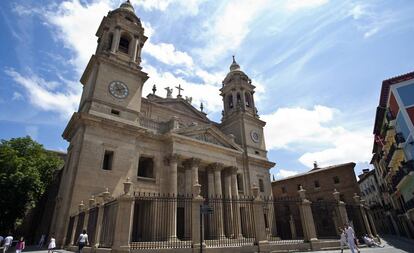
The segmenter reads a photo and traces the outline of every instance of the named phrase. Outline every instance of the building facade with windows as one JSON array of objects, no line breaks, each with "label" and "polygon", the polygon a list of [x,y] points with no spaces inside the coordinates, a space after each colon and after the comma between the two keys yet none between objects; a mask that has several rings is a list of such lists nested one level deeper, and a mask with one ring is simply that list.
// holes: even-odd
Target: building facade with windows
[{"label": "building facade with windows", "polygon": [[351,203],[355,194],[360,195],[360,190],[356,180],[355,172],[354,171],[355,163],[348,163],[319,168],[315,162],[314,168],[307,172],[288,177],[278,180],[272,181],[272,189],[274,197],[294,197],[298,195],[298,191],[301,186],[307,191],[308,200],[317,201],[334,200],[333,194],[334,190],[340,192],[340,199],[346,203]]},{"label": "building facade with windows", "polygon": [[379,179],[379,186],[382,193],[385,206],[384,208],[387,215],[389,231],[396,234],[414,238],[414,160],[414,71],[406,74],[382,81],[382,85],[379,105],[377,109],[374,128],[375,139],[374,143],[372,163],[374,166]]},{"label": "building facade with windows", "polygon": [[[152,94],[142,98],[142,88],[148,76],[141,68],[141,51],[147,39],[140,20],[135,14],[133,6],[127,1],[104,17],[97,31],[98,43],[96,51],[92,56],[81,78],[83,89],[78,111],[73,114],[62,136],[69,143],[67,160],[63,172],[51,231],[56,235],[58,245],[74,242],[69,235],[78,234],[83,225],[75,229],[76,224],[88,224],[85,217],[101,218],[90,215],[77,217],[77,222],[70,218],[87,203],[96,203],[103,199],[107,201],[123,194],[126,180],[131,184],[136,195],[145,193],[167,195],[172,197],[198,195],[195,189],[200,186],[201,196],[207,198],[218,196],[229,198],[238,198],[245,195],[251,196],[253,186],[258,186],[260,196],[272,196],[269,171],[275,164],[268,160],[263,131],[266,122],[259,119],[254,99],[255,86],[252,81],[240,68],[234,58],[220,90],[223,101],[223,113],[221,122],[215,122],[209,119],[202,109],[195,108],[189,99],[182,96],[182,87],[178,86],[178,95],[174,98],[169,87],[165,98],[159,95],[154,85]],[[165,221],[157,218],[154,205],[149,199],[135,201],[133,240],[140,240],[145,237],[155,237],[159,231],[146,232],[147,226],[168,224],[164,231],[170,240],[178,240],[186,236],[190,227],[187,207],[178,205],[170,210]],[[250,215],[244,207],[233,209],[232,214],[220,214],[215,223],[218,228],[214,233],[219,234],[225,228],[236,236],[229,226],[239,226],[240,237],[244,233],[249,233],[252,229],[243,225],[244,215]],[[120,239],[115,234],[113,245],[119,245]],[[110,217],[109,208],[103,217]],[[103,222],[112,222],[109,218],[104,218]],[[160,212],[167,209],[159,207]],[[118,207],[118,216],[122,209]]]}]

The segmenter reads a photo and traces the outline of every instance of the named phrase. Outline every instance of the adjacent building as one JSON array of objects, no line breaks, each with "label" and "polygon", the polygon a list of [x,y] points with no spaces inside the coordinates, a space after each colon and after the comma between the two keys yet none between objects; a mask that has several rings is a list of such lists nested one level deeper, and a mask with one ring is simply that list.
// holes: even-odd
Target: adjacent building
[{"label": "adjacent building", "polygon": [[373,149],[373,157],[371,162],[375,168],[375,172],[378,178],[379,190],[383,196],[384,212],[386,214],[387,228],[387,232],[414,238],[414,161],[413,163],[414,154],[414,71],[406,74],[385,80],[382,83],[380,99],[376,114],[374,130],[375,139]]},{"label": "adjacent building", "polygon": [[298,196],[298,191],[301,186],[306,189],[308,198],[312,201],[334,200],[333,194],[334,190],[340,192],[340,200],[351,204],[354,200],[353,198],[355,194],[360,195],[360,190],[356,180],[355,172],[354,171],[355,163],[348,163],[324,167],[319,167],[315,162],[314,168],[307,172],[277,180],[272,182],[272,191],[274,197],[293,197]]}]

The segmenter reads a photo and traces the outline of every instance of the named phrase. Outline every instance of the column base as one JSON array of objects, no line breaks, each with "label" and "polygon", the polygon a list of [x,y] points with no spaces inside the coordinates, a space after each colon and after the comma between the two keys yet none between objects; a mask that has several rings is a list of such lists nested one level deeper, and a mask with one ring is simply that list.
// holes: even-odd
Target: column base
[{"label": "column base", "polygon": [[182,240],[178,239],[178,237],[174,236],[171,237],[167,240],[170,242],[177,242]]}]

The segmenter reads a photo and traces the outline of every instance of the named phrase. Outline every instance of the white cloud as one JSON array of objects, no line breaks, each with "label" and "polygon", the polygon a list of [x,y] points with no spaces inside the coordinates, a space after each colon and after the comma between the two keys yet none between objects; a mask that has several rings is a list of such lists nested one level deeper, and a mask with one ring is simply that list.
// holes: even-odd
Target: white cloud
[{"label": "white cloud", "polygon": [[[76,91],[68,88],[63,92],[55,91],[49,87],[53,87],[49,82],[41,78],[34,74],[28,76],[24,76],[12,69],[8,69],[4,72],[8,75],[17,83],[21,85],[25,90],[29,98],[30,103],[35,106],[43,110],[55,112],[59,114],[62,119],[68,119],[73,113],[76,109],[79,103],[80,99],[80,88]],[[75,85],[72,83],[67,83],[65,87],[69,87]]]},{"label": "white cloud", "polygon": [[139,7],[143,7],[145,10],[150,11],[157,10],[162,11],[166,11],[168,7],[175,6],[177,11],[175,12],[181,15],[197,15],[199,11],[199,6],[206,0],[134,0],[132,2],[134,6],[137,6],[136,10],[139,14]]},{"label": "white cloud", "polygon": [[330,1],[328,0],[288,0],[286,3],[285,8],[289,11],[297,11],[297,10],[313,8],[319,7],[328,3]]},{"label": "white cloud", "polygon": [[[354,130],[347,129],[341,126],[331,124],[335,115],[340,112],[336,109],[320,105],[316,105],[310,110],[298,107],[292,108],[280,108],[275,112],[261,117],[267,124],[265,130],[266,143],[268,149],[285,149],[294,150],[297,152],[304,152],[298,160],[309,168],[315,160],[322,166],[338,163],[349,162],[365,162],[370,159],[371,153],[372,137],[370,133],[370,129]],[[317,150],[310,152],[305,152],[302,150]]]},{"label": "white cloud", "polygon": [[174,46],[175,45],[164,43],[154,44],[150,42],[145,47],[146,52],[154,57],[161,62],[171,65],[184,65],[188,67],[192,67],[194,63],[193,64],[193,59],[185,52],[177,51]]},{"label": "white cloud", "polygon": [[356,4],[349,12],[349,14],[356,20],[360,19],[362,17],[367,14],[366,10],[366,6],[360,4]]},{"label": "white cloud", "polygon": [[208,42],[207,45],[203,48],[196,50],[196,53],[200,55],[205,64],[210,65],[216,62],[218,58],[222,56],[225,52],[232,50],[236,51],[247,35],[250,31],[249,27],[251,23],[262,11],[266,10],[267,4],[270,0],[242,0],[238,1],[230,1],[213,16],[211,20],[206,21],[205,26],[208,30],[204,36]]},{"label": "white cloud", "polygon": [[12,100],[15,101],[23,100],[23,95],[21,93],[14,91],[16,92],[13,92]]},{"label": "white cloud", "polygon": [[283,169],[279,169],[277,173],[275,174],[277,178],[284,178],[288,177],[293,176],[299,173],[300,172],[289,170]]}]

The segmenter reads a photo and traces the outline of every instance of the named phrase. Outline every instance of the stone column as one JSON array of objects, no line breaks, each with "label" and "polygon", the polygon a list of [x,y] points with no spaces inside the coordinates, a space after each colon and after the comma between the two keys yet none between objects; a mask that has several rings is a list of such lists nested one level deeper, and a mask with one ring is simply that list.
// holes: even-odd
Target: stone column
[{"label": "stone column", "polygon": [[[170,171],[169,175],[170,179],[170,189],[169,194],[171,194],[173,198],[176,198],[178,193],[177,188],[178,166],[178,162],[179,156],[176,154],[172,154],[168,159],[170,167]],[[176,217],[177,205],[176,207],[177,202],[172,200],[169,204],[170,208],[169,215],[170,215],[169,220],[169,239],[172,240],[176,240],[177,238],[176,234],[177,216]]]},{"label": "stone column", "polygon": [[237,95],[236,90],[232,90],[231,92],[232,94],[233,108],[234,109],[238,108],[237,107]]},{"label": "stone column", "polygon": [[355,193],[353,198],[361,214],[363,224],[364,224],[367,234],[372,237],[372,233],[370,227],[367,216],[366,215],[364,205],[363,206],[364,201],[361,201],[359,196]]},{"label": "stone column", "polygon": [[[192,176],[192,169],[190,165],[185,163],[184,165],[185,171],[185,192],[186,198],[187,198],[191,196],[193,191],[192,182],[193,181]],[[184,213],[185,211],[184,218],[184,237],[185,239],[190,238],[191,228],[191,215],[190,217],[192,207],[184,202]]]},{"label": "stone column", "polygon": [[111,51],[112,53],[116,53],[117,50],[119,46],[120,36],[121,31],[119,30],[122,29],[118,26],[116,27],[115,28],[114,34],[112,40]]},{"label": "stone column", "polygon": [[342,227],[349,222],[348,215],[347,217],[346,204],[342,201],[340,199],[340,193],[335,189],[334,188],[333,196],[337,204],[336,209],[339,216],[339,220],[338,221],[340,226]]},{"label": "stone column", "polygon": [[223,225],[222,198],[223,196],[222,191],[221,176],[221,172],[223,168],[223,164],[219,163],[216,163],[212,165],[214,169],[214,174],[215,184],[214,182],[215,188],[215,192],[216,196],[218,196],[215,214],[217,221],[217,236],[222,237],[224,237]]},{"label": "stone column", "polygon": [[372,211],[368,209],[366,212],[368,219],[371,225],[372,225],[371,228],[373,235],[373,236],[377,237],[378,235],[376,227],[376,223],[375,225],[371,212]]},{"label": "stone column", "polygon": [[132,226],[134,213],[135,197],[131,193],[131,187],[132,183],[130,181],[128,177],[124,183],[124,194],[117,199],[118,203],[118,207],[116,219],[116,223],[114,233],[114,240],[112,250],[112,252],[130,252],[130,241],[132,230]]},{"label": "stone column", "polygon": [[132,62],[136,62],[136,58],[138,45],[139,41],[138,36],[134,35],[134,36],[130,44],[130,47],[128,51],[129,51],[129,55],[131,59]]},{"label": "stone column", "polygon": [[239,198],[238,190],[237,185],[237,167],[232,167],[230,168],[231,178],[231,190],[233,213],[233,229],[235,238],[241,238],[242,236],[241,221],[240,222],[241,217],[240,212],[240,206],[238,202]]},{"label": "stone column", "polygon": [[260,198],[259,193],[259,189],[256,185],[252,189],[252,191],[254,196],[253,205],[253,214],[255,225],[254,223],[255,243],[259,248],[258,252],[266,252],[266,249],[265,249],[268,245],[268,240],[267,240],[265,224],[264,217],[264,211],[263,207],[264,205],[264,201]]},{"label": "stone column", "polygon": [[104,203],[98,203],[97,205],[98,209],[98,213],[96,229],[95,234],[94,243],[96,244],[92,245],[94,248],[98,248],[99,247],[101,232],[103,220],[104,207]]},{"label": "stone column", "polygon": [[[193,193],[193,186],[197,184],[198,184],[198,168],[201,160],[197,158],[189,158],[191,159],[187,159],[183,164],[186,170],[186,189],[186,193],[189,188],[189,193]],[[190,171],[188,172],[187,171],[188,169]],[[187,173],[191,173],[189,174],[187,174]],[[187,185],[188,183],[188,187]]]},{"label": "stone column", "polygon": [[305,193],[307,192],[300,185],[300,190],[298,191],[301,201],[300,205],[299,206],[301,221],[304,235],[304,240],[311,243],[312,250],[318,250],[315,246],[318,239],[317,240],[315,225],[311,208],[311,202],[307,199]]},{"label": "stone column", "polygon": [[239,91],[241,92],[242,105],[242,109],[245,110],[246,108],[246,104],[245,91],[243,90]]},{"label": "stone column", "polygon": [[290,226],[291,234],[293,240],[297,239],[297,236],[295,223],[294,219],[292,215],[290,215],[289,222]]},{"label": "stone column", "polygon": [[225,229],[229,238],[233,238],[234,237],[234,233],[232,225],[233,219],[233,209],[230,201],[232,197],[231,190],[231,170],[230,172],[228,168],[225,172],[224,177],[224,197],[227,201],[226,200],[224,204],[225,218],[224,216],[225,224]]},{"label": "stone column", "polygon": [[203,235],[204,230],[200,231],[201,224],[199,224],[203,222],[202,216],[201,218],[200,208],[204,201],[204,198],[200,195],[201,189],[201,185],[197,183],[193,187],[194,196],[192,202],[192,218],[191,216],[192,222],[191,221],[192,227],[192,234],[193,252],[199,252],[200,248],[201,247],[205,248],[205,244],[201,244],[201,239]]}]

